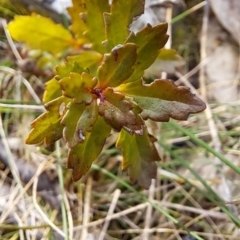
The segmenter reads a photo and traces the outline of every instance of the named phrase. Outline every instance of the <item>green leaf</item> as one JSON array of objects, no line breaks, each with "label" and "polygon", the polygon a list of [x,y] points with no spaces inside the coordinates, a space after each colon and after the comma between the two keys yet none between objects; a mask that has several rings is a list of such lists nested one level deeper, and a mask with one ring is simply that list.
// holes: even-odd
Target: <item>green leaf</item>
[{"label": "green leaf", "polygon": [[202,111],[206,108],[205,103],[196,96],[192,94],[189,88],[181,86],[179,87],[174,84],[171,80],[156,80],[150,84],[144,84],[140,81],[124,84],[115,89],[118,91],[133,97],[134,100],[142,110],[141,115],[143,118],[145,120],[149,118],[155,121],[168,121],[170,117],[179,120],[186,120],[191,113],[197,113]]},{"label": "green leaf", "polygon": [[59,80],[65,77],[68,77],[71,72],[73,72],[81,74],[81,73],[85,71],[84,70],[77,62],[71,59],[69,59],[66,63],[59,65],[56,67],[56,74],[55,79],[58,80]]},{"label": "green leaf", "polygon": [[78,143],[84,141],[82,140],[84,139],[79,137],[79,133],[77,127],[79,119],[83,113],[86,107],[84,104],[76,104],[72,102],[67,106],[67,108],[68,110],[62,119],[61,124],[65,126],[63,130],[63,136],[64,140],[67,144],[69,148],[71,148],[77,145]]},{"label": "green leaf", "polygon": [[127,82],[131,82],[137,80],[138,80],[143,76],[144,72],[145,69],[149,68],[150,65],[155,61],[158,56],[159,52],[160,49],[163,48],[166,43],[168,39],[168,35],[166,35],[167,29],[167,25],[166,23],[162,23],[153,27],[149,24],[144,28],[136,34],[132,32],[129,37],[126,41],[128,43],[135,43],[137,46],[137,59],[134,68],[134,72],[132,76],[127,80]]},{"label": "green leaf", "polygon": [[60,86],[58,81],[54,78],[50,80],[45,84],[45,89],[43,97],[43,103],[46,103],[55,99],[61,96],[62,94],[62,90]]},{"label": "green leaf", "polygon": [[119,44],[123,44],[128,36],[130,32],[128,28],[134,18],[140,15],[144,12],[144,8],[145,0],[113,0],[111,6],[111,12],[109,13],[104,13],[104,19],[106,27],[107,41],[108,49],[111,49]]},{"label": "green leaf", "polygon": [[98,102],[94,101],[88,106],[83,105],[85,104],[76,104],[72,102],[69,104],[68,109],[66,113],[62,119],[61,123],[65,126],[63,130],[63,137],[66,142],[67,142],[69,148],[73,148],[74,147],[79,143],[80,143],[84,142],[87,132],[91,132],[92,128],[97,120],[98,116],[98,108],[97,103]]},{"label": "green leaf", "polygon": [[161,50],[157,58],[157,59],[165,61],[170,61],[170,60],[172,61],[177,60],[175,61],[179,60],[179,56],[180,57],[177,53],[175,49],[168,49],[165,48],[161,49]]},{"label": "green leaf", "polygon": [[16,16],[13,21],[9,23],[8,28],[11,35],[14,40],[28,44],[31,48],[40,49],[55,54],[59,53],[65,50],[70,47],[74,47],[77,45],[76,41],[72,36],[70,32],[61,25],[54,23],[51,19],[38,15],[34,14],[31,16]]},{"label": "green leaf", "polygon": [[[42,53],[41,50],[35,50],[29,52],[32,59],[32,56],[36,61],[36,66],[41,70],[46,71],[46,74],[47,76],[50,69],[54,69],[59,63],[59,59],[55,56],[51,54],[46,52]],[[32,54],[33,52],[33,55],[31,55]]]},{"label": "green leaf", "polygon": [[122,130],[119,135],[116,146],[122,149],[123,155],[122,169],[124,170],[128,169],[131,181],[133,182],[137,181],[139,185],[147,189],[150,186],[152,177],[156,179],[157,167],[154,161],[159,161],[161,160],[154,144],[150,137],[148,135],[146,128],[144,128],[143,135],[129,135],[126,131]]},{"label": "green leaf", "polygon": [[100,62],[101,59],[102,61],[103,55],[95,51],[90,51],[90,50],[88,51],[84,51],[80,53],[82,54],[71,56],[70,56],[66,59],[71,62],[75,62],[80,65],[80,66],[84,68],[88,68],[95,64]]},{"label": "green leaf", "polygon": [[122,83],[131,76],[134,70],[133,66],[135,63],[137,56],[136,49],[136,45],[131,43],[127,43],[127,44],[116,46],[109,54],[105,54],[104,57],[103,61],[101,65],[98,70],[98,76],[100,88],[111,87],[115,87],[121,84]]},{"label": "green leaf", "polygon": [[111,127],[104,122],[103,118],[99,117],[94,126],[93,127],[91,132],[86,134],[86,137],[83,143],[79,143],[73,148],[69,150],[68,159],[68,168],[74,169],[72,174],[74,182],[75,181],[79,180],[83,175],[85,175],[91,166],[92,162],[97,159],[97,158],[101,152],[104,145],[107,137],[109,136],[111,129]]},{"label": "green leaf", "polygon": [[25,140],[26,144],[36,144],[41,142],[44,141],[46,145],[53,143],[62,137],[62,132],[63,128],[61,124],[60,123],[61,119],[64,114],[66,110],[66,105],[69,101],[70,100],[64,97],[60,97],[48,103],[44,106],[47,110],[47,111],[34,120],[31,125],[32,129],[29,134]]},{"label": "green leaf", "polygon": [[81,75],[73,72],[69,74],[69,77],[66,77],[60,80],[59,83],[62,89],[65,96],[69,98],[73,98],[75,103],[82,103],[89,104],[92,102],[93,98],[91,91],[97,83],[97,78],[92,78],[92,76],[84,71]]},{"label": "green leaf", "polygon": [[90,71],[96,74],[96,70],[100,63],[103,57],[103,55],[95,51],[87,50],[86,51],[82,51],[81,54],[76,55],[67,57],[67,62],[56,67],[56,72],[57,76],[55,77],[58,81],[59,80],[65,77],[68,77],[71,72],[75,72],[80,74],[83,72],[90,72]]},{"label": "green leaf", "polygon": [[176,50],[172,49],[163,49],[165,48],[161,49],[159,54],[156,60],[149,68],[145,70],[144,75],[145,78],[156,78],[161,77],[161,73],[164,72],[166,72],[170,74],[175,74],[176,72],[176,70],[180,70],[185,64],[185,62],[183,58],[179,55],[177,54]]},{"label": "green leaf", "polygon": [[89,0],[85,1],[87,12],[86,14],[81,14],[81,16],[84,20],[87,26],[88,30],[86,33],[86,35],[90,40],[93,45],[93,49],[98,51],[98,52],[102,53],[106,52],[106,50],[102,43],[106,38],[105,33],[105,26],[103,18],[103,13],[105,12],[109,12],[109,7],[108,0],[100,0],[102,1],[96,0]]},{"label": "green leaf", "polygon": [[[99,106],[99,115],[104,117],[105,120],[107,124],[108,124],[116,130],[119,131],[123,128],[121,127],[126,127],[126,130],[130,129],[129,131],[131,132],[133,128],[131,126],[139,125],[137,125],[137,118],[135,114],[132,110],[133,108],[133,104],[132,104],[128,101],[124,99],[125,96],[119,93],[117,93],[113,92],[113,89],[108,88],[103,92],[104,98],[104,99],[100,101]],[[141,131],[142,127],[140,124],[140,129],[135,130],[137,131]]]},{"label": "green leaf", "polygon": [[87,27],[83,20],[80,17],[80,13],[85,12],[86,10],[85,0],[72,0],[72,6],[66,9],[71,17],[71,21],[72,23],[70,27],[69,27],[71,31],[75,33],[77,38],[80,43],[85,43],[90,41],[84,36],[84,33],[87,29]]}]

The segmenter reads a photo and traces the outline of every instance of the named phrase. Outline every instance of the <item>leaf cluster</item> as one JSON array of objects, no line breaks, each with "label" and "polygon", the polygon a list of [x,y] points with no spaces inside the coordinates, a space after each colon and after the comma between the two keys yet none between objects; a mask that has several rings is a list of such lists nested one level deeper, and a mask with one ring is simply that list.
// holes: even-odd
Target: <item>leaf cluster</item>
[{"label": "leaf cluster", "polygon": [[142,78],[145,70],[151,66],[158,56],[160,51],[164,46],[168,38],[166,34],[168,24],[164,23],[154,26],[148,25],[136,33],[130,32],[129,27],[133,20],[143,13],[145,0],[130,0],[126,1],[114,0],[110,6],[107,0],[73,0],[73,6],[68,9],[72,22],[69,30],[47,18],[36,15],[28,16],[17,16],[14,21],[9,24],[8,28],[13,38],[26,43],[31,47],[57,54],[70,48],[80,50],[80,53],[73,56],[69,56],[66,63],[58,66],[56,70],[56,76],[47,83],[43,100],[45,104],[46,112],[39,116],[32,124],[32,128],[26,140],[26,144],[36,144],[43,141],[47,144],[51,144],[61,138],[65,140],[69,149],[68,156],[68,168],[73,169],[73,179],[78,181],[89,169],[93,161],[99,156],[112,129],[120,133],[119,134],[116,146],[122,149],[123,155],[122,169],[128,169],[131,180],[136,181],[143,187],[148,188],[152,178],[156,178],[156,166],[155,161],[161,161],[154,143],[156,139],[148,133],[145,121],[149,119],[160,122],[167,121],[171,118],[179,120],[186,120],[191,113],[196,113],[204,110],[205,104],[185,87],[178,87],[170,80],[157,79],[150,84],[145,84]]}]

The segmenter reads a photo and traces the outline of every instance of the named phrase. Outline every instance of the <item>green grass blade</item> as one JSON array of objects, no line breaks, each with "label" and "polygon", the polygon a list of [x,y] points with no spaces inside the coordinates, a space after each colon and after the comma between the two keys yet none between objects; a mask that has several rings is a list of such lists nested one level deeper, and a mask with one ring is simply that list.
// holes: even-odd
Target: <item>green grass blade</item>
[{"label": "green grass blade", "polygon": [[[221,205],[223,204],[222,200],[212,189],[202,177],[194,170],[189,166],[189,164],[177,155],[172,152],[168,147],[161,142],[158,143],[163,147],[165,151],[167,151],[176,159],[180,161],[182,166],[183,166],[187,169],[195,176],[197,180],[201,182],[202,184],[211,195],[207,195],[211,201],[216,203],[220,207],[222,211],[226,213],[231,220],[233,221],[236,226],[240,227],[240,220],[234,216],[232,212],[225,206]],[[217,152],[212,148],[200,139],[195,136],[192,132],[186,129],[185,129],[172,121],[166,124],[168,124],[173,128],[180,131],[181,132],[190,137],[193,141],[199,145],[207,151],[211,153],[215,156],[217,157],[224,163],[230,167],[235,171],[240,174],[240,169],[228,160],[221,154]]]},{"label": "green grass blade", "polygon": [[188,136],[197,144],[203,148],[207,151],[211,153],[218,158],[219,158],[220,161],[228,166],[236,172],[236,173],[240,174],[240,168],[235,165],[232,163],[226,158],[221,154],[216,151],[211,147],[203,141],[197,137],[190,131],[184,128],[172,121],[171,120],[168,124],[173,128],[177,130],[178,130],[184,134]]},{"label": "green grass blade", "polygon": [[98,166],[99,165],[93,164],[92,167],[94,169],[100,171],[106,175],[107,176],[118,182],[120,184],[127,188],[129,190],[135,193],[145,202],[149,202],[153,208],[160,212],[162,214],[169,220],[187,232],[192,236],[199,240],[205,240],[199,236],[195,233],[189,230],[176,219],[170,215],[169,216],[168,212],[151,201],[145,196],[141,193],[136,190],[136,189],[120,178],[116,176],[107,170]]}]

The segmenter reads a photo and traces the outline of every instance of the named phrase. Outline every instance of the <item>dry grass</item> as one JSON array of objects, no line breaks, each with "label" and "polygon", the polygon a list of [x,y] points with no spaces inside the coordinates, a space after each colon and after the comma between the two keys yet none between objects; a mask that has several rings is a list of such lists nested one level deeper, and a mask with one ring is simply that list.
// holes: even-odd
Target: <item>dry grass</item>
[{"label": "dry grass", "polygon": [[[126,173],[120,170],[122,158],[118,149],[113,148],[116,138],[114,133],[110,136],[103,152],[89,172],[81,181],[74,183],[71,178],[71,171],[65,169],[65,161],[67,150],[62,141],[48,148],[42,145],[38,146],[26,146],[23,141],[30,128],[30,123],[43,109],[39,99],[43,90],[43,83],[46,79],[41,76],[35,77],[31,74],[24,73],[16,64],[15,59],[22,60],[18,53],[19,49],[11,40],[6,31],[2,31],[2,35],[0,61],[4,62],[0,68],[0,92],[1,96],[0,105],[0,161],[0,195],[0,239],[66,239],[97,240],[119,239],[126,240],[135,239],[151,240],[155,239],[174,240],[206,239],[217,240],[240,239],[239,228],[240,224],[238,207],[240,174],[239,161],[239,142],[240,101],[226,103],[208,102],[208,92],[211,87],[206,81],[203,65],[207,64],[205,50],[206,29],[208,22],[208,10],[206,4],[202,4],[205,8],[203,16],[202,36],[199,61],[194,70],[185,74],[177,73],[178,83],[188,85],[207,102],[208,108],[204,113],[192,116],[185,122],[174,122],[161,124],[159,136],[159,149],[163,160],[158,169],[158,178],[153,181],[149,190],[144,190],[130,183]],[[189,79],[194,71],[200,73],[200,89],[196,90]],[[3,30],[7,30],[3,21]],[[6,47],[8,43],[12,48]]]}]

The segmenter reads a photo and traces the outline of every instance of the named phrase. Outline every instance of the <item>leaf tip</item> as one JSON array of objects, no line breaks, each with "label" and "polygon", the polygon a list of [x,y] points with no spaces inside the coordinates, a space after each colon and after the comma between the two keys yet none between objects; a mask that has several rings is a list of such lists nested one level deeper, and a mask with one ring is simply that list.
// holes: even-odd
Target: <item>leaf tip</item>
[{"label": "leaf tip", "polygon": [[25,140],[25,144],[31,145],[32,143],[30,139],[29,140],[29,135],[28,135]]}]

